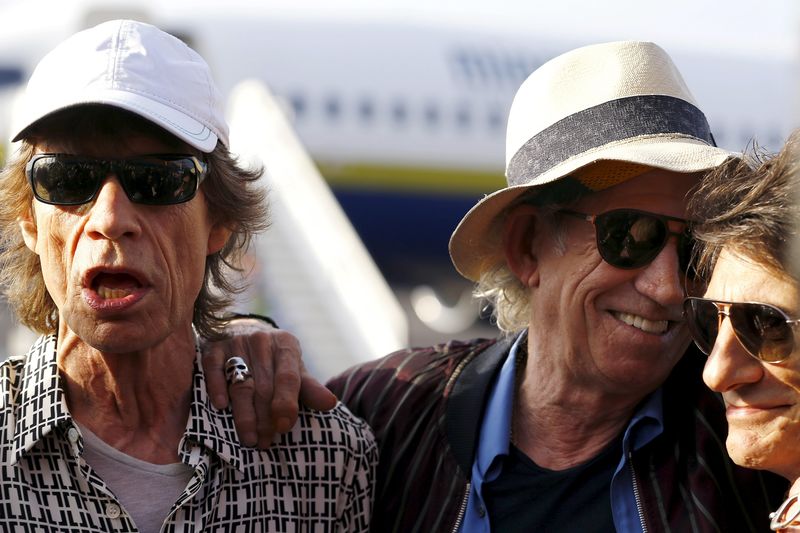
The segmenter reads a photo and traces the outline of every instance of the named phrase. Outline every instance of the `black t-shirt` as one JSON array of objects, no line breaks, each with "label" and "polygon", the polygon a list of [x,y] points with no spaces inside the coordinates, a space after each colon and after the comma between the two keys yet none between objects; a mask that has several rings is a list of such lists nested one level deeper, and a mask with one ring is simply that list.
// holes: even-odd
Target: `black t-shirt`
[{"label": "black t-shirt", "polygon": [[497,479],[483,485],[483,495],[489,515],[492,531],[504,533],[521,532],[614,532],[610,497],[610,486],[613,474],[621,458],[621,442],[617,440],[606,448],[601,454],[586,463],[561,471],[554,471],[541,468],[512,444]]}]

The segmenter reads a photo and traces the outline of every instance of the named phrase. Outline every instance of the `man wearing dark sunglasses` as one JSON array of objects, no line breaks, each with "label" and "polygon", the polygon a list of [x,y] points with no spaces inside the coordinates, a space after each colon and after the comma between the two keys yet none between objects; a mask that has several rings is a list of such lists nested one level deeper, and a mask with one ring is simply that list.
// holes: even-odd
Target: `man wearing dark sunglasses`
[{"label": "man wearing dark sunglasses", "polygon": [[703,174],[733,157],[716,146],[706,120],[667,53],[650,42],[618,42],[580,48],[553,59],[534,72],[520,87],[510,111],[507,138],[507,187],[483,198],[463,218],[450,240],[451,257],[460,274],[478,283],[478,293],[490,301],[499,327],[508,335],[499,340],[454,341],[430,348],[405,350],[350,370],[328,383],[332,390],[374,429],[380,450],[373,531],[625,531],[763,531],[768,525],[767,515],[786,487],[782,480],[735,466],[725,452],[725,418],[718,399],[702,385],[699,356],[683,357],[690,345],[681,307],[687,290],[694,282],[686,201]]},{"label": "man wearing dark sunglasses", "polygon": [[[230,276],[253,235],[266,227],[265,193],[257,183],[262,170],[241,168],[228,150],[228,128],[222,113],[222,100],[204,60],[181,41],[148,24],[123,20],[104,23],[68,38],[40,61],[26,88],[15,141],[22,142],[0,178],[0,276],[7,297],[23,324],[43,334],[25,356],[9,358],[0,367],[0,531],[365,531],[369,523],[377,449],[370,429],[340,405],[325,413],[302,408],[297,423],[263,452],[240,443],[231,413],[212,408],[199,360],[199,338],[218,339],[227,320],[221,317],[240,281]],[[241,357],[231,357],[226,369],[231,388],[252,386],[252,372]]]},{"label": "man wearing dark sunglasses", "polygon": [[737,464],[776,473],[792,482],[787,499],[772,513],[770,528],[775,531],[799,531],[800,527],[800,355],[797,326],[800,322],[800,288],[797,277],[795,250],[787,245],[797,238],[800,212],[797,196],[800,179],[797,166],[800,156],[800,133],[795,133],[775,157],[758,157],[728,164],[710,173],[690,203],[689,209],[703,219],[695,230],[701,245],[698,264],[700,273],[708,282],[704,296],[687,298],[684,305],[687,324],[697,346],[708,356],[703,373],[704,382],[723,397],[729,429],[725,443],[730,455]]}]

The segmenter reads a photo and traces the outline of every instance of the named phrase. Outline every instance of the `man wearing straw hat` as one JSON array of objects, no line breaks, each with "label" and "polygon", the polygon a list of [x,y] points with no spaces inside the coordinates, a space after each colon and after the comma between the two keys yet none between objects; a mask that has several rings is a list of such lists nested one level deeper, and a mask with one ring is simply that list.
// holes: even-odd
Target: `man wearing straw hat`
[{"label": "man wearing straw hat", "polygon": [[478,283],[478,293],[490,301],[505,337],[402,351],[345,372],[328,386],[374,429],[381,450],[372,529],[378,531],[760,531],[767,527],[771,499],[784,489],[760,474],[737,468],[726,456],[724,414],[717,398],[707,392],[700,381],[703,358],[687,351],[689,342],[680,307],[692,277],[687,267],[690,251],[685,214],[686,198],[705,172],[732,156],[716,146],[707,122],[667,53],[650,42],[619,42],[585,47],[563,54],[540,67],[519,87],[507,123],[507,187],[483,198],[463,218],[449,241],[452,259],[460,274]]},{"label": "man wearing straw hat", "polygon": [[736,467],[725,454],[725,416],[721,401],[701,384],[703,358],[691,348],[681,312],[682,299],[694,281],[688,265],[691,249],[685,213],[687,196],[705,173],[734,155],[716,147],[706,119],[668,55],[652,42],[617,42],[580,48],[557,57],[534,72],[520,87],[510,110],[507,138],[507,187],[483,198],[467,213],[450,238],[451,257],[460,274],[478,283],[477,293],[491,302],[503,339],[453,342],[429,348],[405,350],[351,369],[329,382],[331,389],[375,430],[380,456],[371,530],[375,531],[625,531],[764,531],[786,485],[775,477]]}]

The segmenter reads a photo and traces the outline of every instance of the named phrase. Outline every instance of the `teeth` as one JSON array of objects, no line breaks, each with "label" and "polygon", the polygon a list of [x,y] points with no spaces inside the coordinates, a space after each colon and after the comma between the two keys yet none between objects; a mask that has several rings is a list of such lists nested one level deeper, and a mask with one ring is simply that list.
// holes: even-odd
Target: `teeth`
[{"label": "teeth", "polygon": [[100,286],[97,290],[98,295],[103,299],[119,299],[131,294],[131,291],[124,289],[117,289],[111,288],[104,286]]},{"label": "teeth", "polygon": [[649,320],[637,315],[618,312],[614,314],[618,319],[627,324],[649,333],[664,333],[668,327],[668,320],[654,321]]}]

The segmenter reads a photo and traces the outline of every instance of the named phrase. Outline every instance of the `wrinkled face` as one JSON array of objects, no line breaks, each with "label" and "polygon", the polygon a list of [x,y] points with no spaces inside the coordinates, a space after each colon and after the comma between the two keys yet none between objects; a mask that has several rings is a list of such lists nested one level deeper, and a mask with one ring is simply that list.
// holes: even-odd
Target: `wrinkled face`
[{"label": "wrinkled face", "polygon": [[[131,352],[152,347],[176,332],[190,333],[194,302],[202,286],[206,255],[218,251],[224,244],[229,232],[212,224],[201,189],[189,203],[157,207],[130,203],[117,178],[112,174],[104,182],[94,201],[80,206],[53,206],[33,200],[33,219],[19,222],[27,246],[39,256],[45,284],[59,311],[59,333],[71,332],[93,348],[112,353]],[[175,152],[170,147],[150,138],[127,139],[114,150],[89,147],[69,151],[55,142],[40,147],[39,152],[65,153],[98,158],[121,158],[139,155]]]},{"label": "wrinkled face", "polygon": [[[735,336],[729,319],[725,318],[721,323],[715,344],[705,366],[703,379],[710,388],[721,393],[725,401],[729,432],[726,444],[732,459],[738,464],[753,468],[770,470],[792,480],[800,476],[800,455],[797,451],[800,440],[800,354],[796,344],[791,355],[784,362],[777,364],[764,363],[750,356]],[[779,277],[756,262],[724,249],[717,262],[705,296],[712,299],[737,302],[759,302],[771,304],[783,310],[789,316],[795,319],[800,301],[797,284],[787,277]]]},{"label": "wrinkled face", "polygon": [[[643,396],[659,386],[685,351],[690,338],[682,322],[681,306],[684,295],[684,275],[679,269],[676,236],[670,236],[666,245],[649,264],[632,270],[620,269],[605,262],[598,253],[594,226],[588,221],[572,217],[561,217],[564,241],[560,251],[552,230],[536,231],[532,247],[536,260],[536,276],[530,280],[532,313],[531,323],[532,349],[545,354],[553,354],[560,374],[572,384],[598,389],[612,395]],[[600,214],[617,208],[630,208],[684,219],[687,191],[698,182],[698,176],[654,170],[616,186],[583,198],[569,209],[588,214]],[[685,224],[672,220],[668,226],[673,233],[683,231]]]}]

